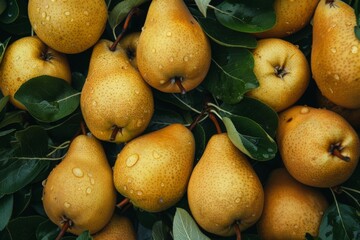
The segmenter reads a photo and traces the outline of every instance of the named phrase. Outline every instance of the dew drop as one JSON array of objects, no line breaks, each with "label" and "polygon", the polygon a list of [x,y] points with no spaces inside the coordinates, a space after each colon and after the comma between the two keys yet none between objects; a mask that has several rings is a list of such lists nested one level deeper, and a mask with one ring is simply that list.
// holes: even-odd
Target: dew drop
[{"label": "dew drop", "polygon": [[69,10],[68,12],[67,10],[64,14],[67,16],[71,15],[70,14]]},{"label": "dew drop", "polygon": [[93,106],[96,106],[97,104],[96,100],[95,102],[94,100],[92,103]]},{"label": "dew drop", "polygon": [[[141,127],[143,125],[143,121],[141,119],[137,121],[136,125],[137,127]],[[135,164],[135,163],[134,162],[134,164]]]},{"label": "dew drop", "polygon": [[156,49],[154,47],[152,50],[152,53],[156,53]]},{"label": "dew drop", "polygon": [[45,187],[47,179],[46,181],[46,179],[42,181],[42,186]]},{"label": "dew drop", "polygon": [[142,27],[141,30],[143,31],[147,28],[144,27]]},{"label": "dew drop", "polygon": [[143,195],[143,192],[139,190],[138,192],[137,190],[137,195],[139,196]]},{"label": "dew drop", "polygon": [[130,193],[133,194],[134,190],[132,189],[131,188]]},{"label": "dew drop", "polygon": [[86,190],[86,194],[90,194],[92,191],[92,190],[89,186]]},{"label": "dew drop", "polygon": [[38,8],[35,10],[39,13],[40,12],[40,8]]},{"label": "dew drop", "polygon": [[166,185],[163,183],[161,183],[161,187],[164,187]]},{"label": "dew drop", "polygon": [[188,62],[189,58],[190,57],[186,56],[183,58],[184,62]]},{"label": "dew drop", "polygon": [[45,22],[43,21],[40,23],[43,25],[45,25]]},{"label": "dew drop", "polygon": [[94,176],[90,173],[87,173],[88,177],[90,177],[90,178]]},{"label": "dew drop", "polygon": [[90,22],[86,22],[86,25],[89,26],[90,24]]},{"label": "dew drop", "polygon": [[48,9],[49,7],[49,5],[46,5],[45,8]]},{"label": "dew drop", "polygon": [[336,53],[337,52],[336,48],[332,48],[329,50],[333,53]]},{"label": "dew drop", "polygon": [[172,33],[171,32],[167,32],[166,35],[167,37],[171,37],[172,35]]},{"label": "dew drop", "polygon": [[64,207],[66,208],[68,208],[72,205],[70,203],[66,202],[64,202]]},{"label": "dew drop", "polygon": [[54,186],[51,186],[50,190],[52,191],[54,188]]},{"label": "dew drop", "polygon": [[132,182],[132,178],[128,178],[127,182],[130,183]]},{"label": "dew drop", "polygon": [[294,228],[297,229],[300,227],[297,225],[295,225]]},{"label": "dew drop", "polygon": [[167,81],[163,80],[161,80],[159,83],[162,85],[163,84]]},{"label": "dew drop", "polygon": [[125,191],[127,190],[127,186],[125,184],[123,187],[124,192]]},{"label": "dew drop", "polygon": [[159,67],[159,69],[163,69],[163,65],[159,65],[158,69]]},{"label": "dew drop", "polygon": [[302,107],[304,108],[301,108],[300,112],[301,114],[305,114],[309,112],[311,110],[307,107]]},{"label": "dew drop", "polygon": [[152,155],[155,159],[159,159],[161,156],[159,153],[159,151],[158,153],[155,149],[152,153]]},{"label": "dew drop", "polygon": [[356,46],[352,46],[351,51],[354,55],[355,54],[358,52],[358,47]]},{"label": "dew drop", "polygon": [[47,16],[46,12],[42,12],[41,16],[42,14],[42,18],[45,18]]},{"label": "dew drop", "polygon": [[89,15],[89,12],[88,11],[84,11],[83,14],[87,16]]},{"label": "dew drop", "polygon": [[164,202],[163,198],[160,198],[159,200],[159,204],[160,202],[161,204]]},{"label": "dew drop", "polygon": [[235,203],[240,203],[240,198],[238,196],[235,200]]},{"label": "dew drop", "polygon": [[72,173],[73,173],[75,177],[79,177],[80,178],[84,176],[84,174],[82,170],[80,168],[76,167],[72,169]]},{"label": "dew drop", "polygon": [[252,217],[255,217],[257,215],[254,213],[253,212]]},{"label": "dew drop", "polygon": [[94,178],[90,178],[90,182],[93,186],[95,183],[95,182]]},{"label": "dew drop", "polygon": [[46,19],[48,22],[50,20],[50,16],[47,16]]},{"label": "dew drop", "polygon": [[244,207],[248,208],[251,206],[247,205]]},{"label": "dew drop", "polygon": [[170,62],[173,62],[174,60],[173,56],[172,58],[171,56],[169,59]]},{"label": "dew drop", "polygon": [[346,22],[346,24],[345,22],[346,26],[351,26],[353,24],[350,22]]},{"label": "dew drop", "polygon": [[334,77],[335,80],[339,80],[340,78],[338,74],[335,74]]},{"label": "dew drop", "polygon": [[287,21],[284,23],[288,25],[291,24]]}]

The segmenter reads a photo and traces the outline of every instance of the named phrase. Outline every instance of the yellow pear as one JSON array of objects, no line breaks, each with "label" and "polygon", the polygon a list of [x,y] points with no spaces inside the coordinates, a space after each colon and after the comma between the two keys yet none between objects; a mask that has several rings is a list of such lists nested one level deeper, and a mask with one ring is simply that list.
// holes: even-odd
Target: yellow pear
[{"label": "yellow pear", "polygon": [[313,22],[313,36],[311,58],[311,65],[313,77],[322,94],[332,102],[340,106],[347,108],[360,108],[360,70],[360,42],[355,35],[354,28],[357,24],[354,9],[341,0],[321,0],[318,5],[315,12]]},{"label": "yellow pear", "polygon": [[28,5],[28,15],[32,28],[42,41],[52,48],[60,52],[71,54],[82,52],[91,47],[98,41],[105,28],[108,15],[106,2],[103,0],[95,0],[89,1],[85,0],[71,1],[55,1],[29,0]]},{"label": "yellow pear", "polygon": [[132,32],[124,37],[119,43],[120,47],[124,49],[125,49],[126,52],[128,56],[130,62],[134,68],[138,69],[137,64],[137,58],[136,60],[137,53],[136,55],[138,43],[139,42],[140,32]]},{"label": "yellow pear", "polygon": [[270,175],[264,189],[265,193],[265,199],[263,213],[257,225],[260,238],[264,240],[305,240],[305,234],[308,233],[315,237],[318,233],[319,228],[323,214],[328,207],[328,203],[326,198],[318,189],[307,186],[297,181],[289,174],[285,168],[277,168]]},{"label": "yellow pear", "polygon": [[265,103],[271,107],[276,111],[279,112],[294,104],[304,93],[308,85],[310,78],[310,68],[307,59],[300,49],[290,42],[276,38],[265,39],[259,40],[257,46],[253,51],[254,63],[254,73],[259,83],[259,87],[248,92],[247,95],[255,98]]},{"label": "yellow pear", "polygon": [[276,22],[274,26],[269,30],[262,32],[254,34],[256,36],[260,38],[280,38],[288,36],[300,30],[306,26],[310,21],[313,15],[319,0],[303,0],[299,1],[289,0],[274,0],[274,9],[276,17]]},{"label": "yellow pear", "polygon": [[320,109],[304,106],[293,106],[279,114],[279,124],[276,138],[277,140],[279,152],[286,168],[295,179],[304,184],[316,187],[331,187],[336,186],[346,181],[352,174],[357,166],[360,154],[360,144],[359,137],[355,131],[345,119],[335,112],[325,109]]},{"label": "yellow pear", "polygon": [[264,197],[263,188],[259,179],[246,157],[233,144],[226,133],[213,135],[209,140],[202,156],[192,172],[188,186],[188,201],[191,212],[195,220],[202,228],[211,233],[222,236],[230,236],[235,234],[235,225],[236,223],[241,231],[245,230],[257,222],[261,215],[263,207]]},{"label": "yellow pear", "polygon": [[211,48],[207,37],[198,23],[191,14],[188,9],[183,0],[153,0],[150,5],[142,31],[139,40],[137,51],[137,61],[139,70],[144,78],[151,86],[161,91],[174,93],[185,92],[195,88],[203,81],[208,71],[211,60]]},{"label": "yellow pear", "polygon": [[3,59],[0,65],[0,87],[3,94],[5,96],[9,95],[11,103],[18,108],[25,110],[25,106],[15,99],[14,98],[15,93],[21,86],[25,82],[32,78],[44,75],[48,75],[62,79],[71,84],[71,73],[68,61],[65,55],[54,50],[45,45],[37,36],[29,36],[18,39],[9,45],[4,54]]},{"label": "yellow pear", "polygon": [[136,234],[132,223],[128,217],[122,216],[114,214],[110,221],[101,231],[97,233],[93,236],[93,240],[117,240],[121,239],[128,240],[136,240]]},{"label": "yellow pear", "polygon": [[101,140],[119,143],[128,141],[142,133],[148,125],[153,114],[154,106],[152,91],[135,68],[130,63],[125,50],[117,46],[113,52],[110,49],[112,42],[102,39],[94,46],[90,61],[89,69],[87,78],[83,87],[80,101],[82,113],[87,126],[93,135]]},{"label": "yellow pear", "polygon": [[149,212],[159,212],[167,209],[174,205],[182,198],[186,191],[188,181],[193,167],[195,148],[195,141],[192,132],[187,128],[180,124],[174,123],[163,128],[138,137],[127,143],[118,155],[114,167],[114,180],[115,186],[118,192],[129,199],[134,206]]},{"label": "yellow pear", "polygon": [[116,191],[112,179],[112,170],[108,162],[103,148],[100,142],[92,136],[78,135],[71,143],[68,151],[64,159],[50,172],[43,190],[43,205],[46,213],[50,220],[61,228],[66,222],[70,225],[69,232],[78,235],[87,229],[92,233],[99,232],[110,220],[114,212],[116,201]]}]

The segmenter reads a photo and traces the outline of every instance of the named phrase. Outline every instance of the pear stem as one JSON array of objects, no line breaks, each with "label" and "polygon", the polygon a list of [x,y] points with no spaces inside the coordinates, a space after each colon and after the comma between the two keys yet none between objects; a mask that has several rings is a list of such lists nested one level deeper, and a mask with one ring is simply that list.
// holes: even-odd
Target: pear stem
[{"label": "pear stem", "polygon": [[122,128],[119,127],[115,125],[113,126],[113,130],[109,140],[112,141],[114,141],[116,139],[116,135],[118,134],[119,131],[121,133]]},{"label": "pear stem", "polygon": [[182,77],[175,77],[171,79],[172,83],[174,81],[179,88],[181,92],[181,94],[186,94],[186,90],[182,84]]},{"label": "pear stem", "polygon": [[237,220],[234,224],[234,228],[236,235],[236,240],[241,240],[241,233],[240,228],[238,224],[238,222]]},{"label": "pear stem", "polygon": [[67,230],[71,227],[72,223],[72,221],[68,219],[66,220],[65,220],[63,225],[62,226],[60,233],[58,235],[55,240],[59,240],[63,237]]},{"label": "pear stem", "polygon": [[209,113],[209,117],[210,119],[214,124],[216,128],[217,133],[220,134],[222,133],[222,130],[220,126],[218,121],[217,120],[216,116],[212,113]]},{"label": "pear stem", "polygon": [[81,121],[80,125],[81,129],[81,133],[84,135],[88,134],[87,133],[86,128],[84,121]]},{"label": "pear stem", "polygon": [[342,155],[341,150],[342,149],[340,145],[341,144],[331,144],[330,149],[330,153],[335,156],[339,158],[344,161],[349,162],[351,160],[350,157]]},{"label": "pear stem", "polygon": [[135,8],[131,9],[126,18],[122,30],[114,42],[110,47],[110,51],[115,51],[116,49],[116,47],[122,38],[126,31],[129,25],[129,23],[133,15],[139,12],[139,10],[138,8]]},{"label": "pear stem", "polygon": [[129,202],[130,204],[130,199],[128,198],[124,198],[120,203],[116,204],[116,207],[121,208],[119,209],[123,209],[126,205],[128,205]]}]

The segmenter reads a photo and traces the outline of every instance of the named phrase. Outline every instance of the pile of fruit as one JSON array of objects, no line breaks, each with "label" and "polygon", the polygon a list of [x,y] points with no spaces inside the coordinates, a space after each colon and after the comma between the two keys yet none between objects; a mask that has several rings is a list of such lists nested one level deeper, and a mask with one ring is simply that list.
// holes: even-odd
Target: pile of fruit
[{"label": "pile of fruit", "polygon": [[60,0],[0,0],[0,239],[128,239],[181,240],[280,239],[349,240],[360,239],[360,80],[360,1],[322,0],[238,0],[197,0],[193,1],[173,0],[74,1]]}]

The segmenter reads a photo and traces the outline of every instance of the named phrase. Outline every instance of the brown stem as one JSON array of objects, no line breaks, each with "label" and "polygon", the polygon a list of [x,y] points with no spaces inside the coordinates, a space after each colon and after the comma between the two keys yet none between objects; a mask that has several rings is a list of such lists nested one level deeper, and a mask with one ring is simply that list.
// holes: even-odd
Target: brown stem
[{"label": "brown stem", "polygon": [[121,208],[121,210],[120,214],[124,214],[132,205],[131,201],[130,203],[129,201],[126,205]]},{"label": "brown stem", "polygon": [[63,237],[66,232],[72,225],[72,221],[68,219],[66,219],[63,223],[60,233],[58,235],[55,240],[59,240]]},{"label": "brown stem", "polygon": [[239,223],[237,220],[234,224],[234,228],[236,235],[236,240],[241,240],[241,231],[240,230]]},{"label": "brown stem", "polygon": [[113,126],[113,130],[112,132],[109,140],[111,141],[115,141],[116,137],[116,135],[120,132],[121,134],[122,128],[115,125]]},{"label": "brown stem", "polygon": [[121,209],[123,208],[130,203],[130,199],[128,198],[124,198],[120,203],[116,204],[116,208],[117,207]]},{"label": "brown stem", "polygon": [[333,186],[335,187],[331,187],[331,188],[335,193],[340,194],[342,193],[342,189],[341,186]]},{"label": "brown stem", "polygon": [[87,134],[86,127],[84,121],[81,121],[80,125],[81,131],[82,134],[85,135]]},{"label": "brown stem", "polygon": [[218,134],[221,134],[222,132],[222,130],[220,126],[218,121],[217,120],[216,116],[212,113],[209,113],[209,117],[214,124],[216,128]]},{"label": "brown stem", "polygon": [[335,156],[347,162],[349,162],[351,160],[350,157],[342,155],[341,151],[342,147],[338,143],[336,144],[331,144],[330,149],[330,153]]},{"label": "brown stem", "polygon": [[182,84],[182,77],[175,77],[171,80],[174,80],[176,84],[179,88],[181,92],[181,94],[186,94],[186,90]]},{"label": "brown stem", "polygon": [[139,9],[137,8],[133,8],[128,14],[126,18],[121,32],[118,36],[114,42],[110,47],[110,51],[115,51],[117,45],[120,41],[125,33],[129,25],[129,23],[133,15],[139,12]]}]

